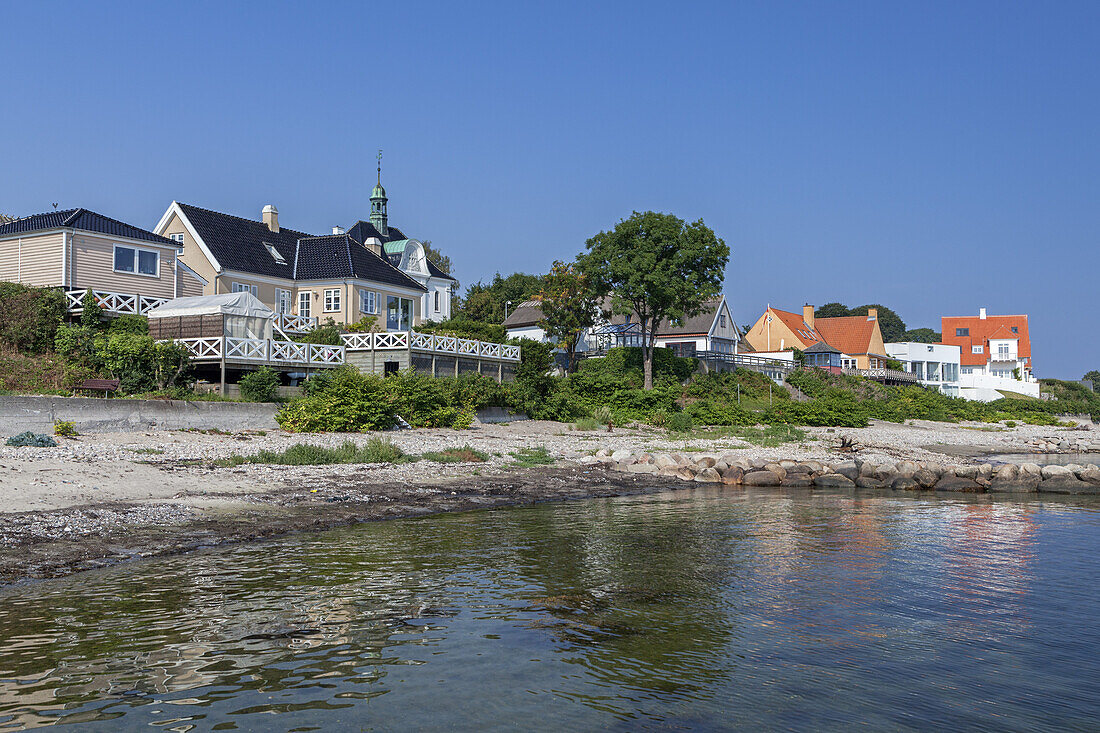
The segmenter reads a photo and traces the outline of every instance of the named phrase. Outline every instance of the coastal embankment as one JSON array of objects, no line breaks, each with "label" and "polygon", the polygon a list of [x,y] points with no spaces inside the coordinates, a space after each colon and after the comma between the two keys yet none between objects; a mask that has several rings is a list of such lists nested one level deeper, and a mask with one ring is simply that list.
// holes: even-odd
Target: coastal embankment
[{"label": "coastal embankment", "polygon": [[[348,440],[363,446],[379,435],[291,434],[276,430],[201,430],[98,433],[59,440],[57,448],[0,448],[0,583],[56,576],[134,559],[368,521],[510,505],[659,491],[710,482],[730,486],[835,487],[861,491],[965,491],[999,496],[1090,492],[1095,474],[1084,464],[1097,454],[1081,453],[1080,466],[998,468],[988,455],[1034,452],[1039,441],[1049,446],[1100,444],[1092,425],[1056,427],[914,422],[907,424],[876,423],[865,429],[794,428],[774,445],[747,431],[715,429],[678,434],[644,426],[585,432],[560,423],[527,421],[476,425],[473,430],[411,430],[388,433],[383,437],[406,455],[397,463],[310,465],[237,464],[228,459],[307,444],[333,448]],[[441,462],[432,455],[466,448],[475,459]],[[1060,449],[1050,455],[1073,461],[1078,453]],[[528,459],[531,451],[540,455],[536,466]]]}]

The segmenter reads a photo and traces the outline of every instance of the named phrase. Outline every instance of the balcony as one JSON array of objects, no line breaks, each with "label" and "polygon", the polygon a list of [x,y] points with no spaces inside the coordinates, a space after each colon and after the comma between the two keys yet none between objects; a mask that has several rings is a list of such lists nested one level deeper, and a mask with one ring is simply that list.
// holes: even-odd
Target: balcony
[{"label": "balcony", "polygon": [[[143,315],[150,310],[167,302],[170,298],[144,296],[137,294],[127,294],[96,290],[91,290],[97,304],[104,312],[114,315]],[[68,310],[70,314],[79,314],[83,312],[85,295],[87,291],[83,289],[65,289],[65,293]]]},{"label": "balcony", "polygon": [[520,346],[503,344],[414,332],[347,333],[342,336],[344,347],[350,351],[373,351],[408,350],[443,355],[517,362],[520,360]]},{"label": "balcony", "polygon": [[345,364],[345,346],[302,343],[269,339],[223,337],[183,338],[174,340],[187,350],[192,361],[197,364],[220,362],[279,366],[334,367]]},{"label": "balcony", "polygon": [[313,330],[317,325],[317,318],[302,316],[286,313],[276,313],[274,321],[275,327],[282,330],[285,333],[304,333]]}]

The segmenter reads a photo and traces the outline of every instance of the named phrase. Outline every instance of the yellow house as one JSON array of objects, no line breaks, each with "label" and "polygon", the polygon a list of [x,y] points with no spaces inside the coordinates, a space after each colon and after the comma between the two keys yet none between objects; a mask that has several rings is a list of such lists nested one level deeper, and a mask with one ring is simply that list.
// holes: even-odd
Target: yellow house
[{"label": "yellow house", "polygon": [[852,316],[825,318],[815,318],[813,306],[806,304],[800,314],[769,307],[747,332],[744,341],[758,352],[770,352],[797,349],[802,351],[818,343],[824,343],[839,351],[841,366],[846,368],[865,369],[884,368],[888,358],[877,317],[877,309],[871,308],[866,316]]}]

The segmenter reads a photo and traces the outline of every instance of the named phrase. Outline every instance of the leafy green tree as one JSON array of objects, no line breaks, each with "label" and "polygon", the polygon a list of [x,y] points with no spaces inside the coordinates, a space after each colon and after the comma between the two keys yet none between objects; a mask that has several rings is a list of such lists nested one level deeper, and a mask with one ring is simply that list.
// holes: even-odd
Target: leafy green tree
[{"label": "leafy green tree", "polygon": [[925,343],[939,343],[942,339],[941,333],[929,328],[908,329],[903,335],[901,341]]},{"label": "leafy green tree", "polygon": [[450,258],[433,246],[431,240],[422,241],[427,258],[433,262],[441,270],[448,275],[452,275],[452,262]]},{"label": "leafy green tree", "polygon": [[89,289],[85,291],[82,301],[82,311],[80,321],[82,325],[91,328],[98,328],[102,319],[103,310],[94,295],[92,290]]},{"label": "leafy green tree", "polygon": [[703,304],[719,295],[730,253],[728,245],[700,220],[689,225],[674,215],[648,211],[634,214],[618,223],[612,231],[599,233],[586,242],[587,252],[579,258],[580,270],[591,279],[595,291],[612,295],[615,309],[620,312],[633,312],[638,316],[648,337],[643,340],[644,390],[653,388],[653,341],[659,324],[665,319],[678,320],[699,314]]},{"label": "leafy green tree", "polygon": [[483,291],[468,294],[461,313],[464,317],[472,321],[488,323],[493,321],[494,317],[494,305],[492,295],[487,291]]},{"label": "leafy green tree", "polygon": [[541,277],[525,273],[514,273],[505,277],[497,273],[489,284],[479,282],[469,286],[463,306],[463,313],[472,320],[477,320],[500,324],[504,321],[507,302],[511,302],[511,306],[507,306],[509,312],[523,302],[531,299],[541,286]]},{"label": "leafy green tree", "polygon": [[821,318],[842,317],[852,315],[848,308],[839,302],[831,302],[822,305],[816,309],[814,314],[815,318]]},{"label": "leafy green tree", "polygon": [[599,315],[600,297],[591,286],[589,279],[574,264],[555,261],[550,271],[543,279],[543,284],[535,298],[540,304],[543,315],[540,325],[552,342],[559,344],[566,352],[568,359],[568,372],[573,373],[576,368],[576,353],[578,344],[585,332],[595,324]]},{"label": "leafy green tree", "polygon": [[1092,370],[1083,375],[1083,379],[1092,382],[1095,388],[1100,388],[1100,370]]}]

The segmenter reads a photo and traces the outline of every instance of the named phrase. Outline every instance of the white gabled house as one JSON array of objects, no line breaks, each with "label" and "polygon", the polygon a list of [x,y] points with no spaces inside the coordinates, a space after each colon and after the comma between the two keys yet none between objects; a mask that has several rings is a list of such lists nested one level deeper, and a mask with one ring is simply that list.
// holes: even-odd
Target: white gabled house
[{"label": "white gabled house", "polygon": [[676,355],[689,357],[701,352],[724,354],[737,354],[740,341],[740,334],[724,296],[716,300],[706,303],[700,313],[677,323],[664,322],[658,328],[655,345],[672,349]]}]

